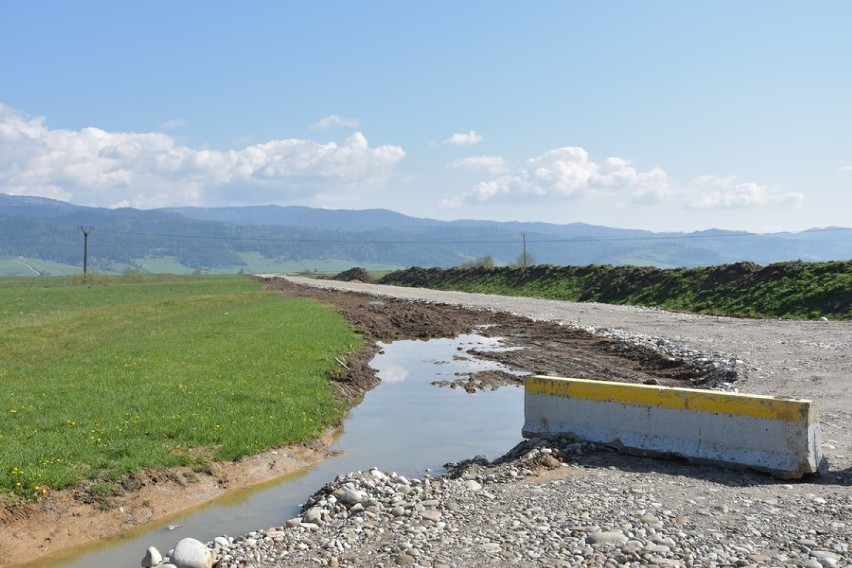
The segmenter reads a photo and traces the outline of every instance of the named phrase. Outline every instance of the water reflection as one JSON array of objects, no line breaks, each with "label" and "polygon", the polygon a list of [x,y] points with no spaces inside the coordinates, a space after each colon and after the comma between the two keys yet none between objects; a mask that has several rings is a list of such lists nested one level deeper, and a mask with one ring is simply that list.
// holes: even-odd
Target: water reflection
[{"label": "water reflection", "polygon": [[[498,363],[476,359],[465,352],[471,349],[482,351],[502,348],[498,340],[475,335],[463,335],[456,338],[425,341],[398,341],[382,346],[382,351],[371,363],[382,382],[365,396],[361,404],[353,409],[332,449],[341,453],[312,468],[286,476],[263,487],[234,493],[186,514],[174,516],[128,535],[104,542],[82,553],[27,565],[42,568],[80,568],[92,566],[137,567],[148,545],[165,552],[181,538],[190,536],[206,542],[221,534],[240,535],[256,529],[277,526],[298,513],[300,503],[339,473],[376,467],[409,476],[422,477],[426,471],[442,472],[444,463],[483,454],[490,458],[498,457],[520,440],[523,421],[523,389],[508,385],[497,390],[469,394],[460,389],[439,388],[430,384],[436,380],[456,379],[458,375],[487,370],[513,371]],[[182,527],[174,531],[167,530],[168,524],[178,524]]]}]

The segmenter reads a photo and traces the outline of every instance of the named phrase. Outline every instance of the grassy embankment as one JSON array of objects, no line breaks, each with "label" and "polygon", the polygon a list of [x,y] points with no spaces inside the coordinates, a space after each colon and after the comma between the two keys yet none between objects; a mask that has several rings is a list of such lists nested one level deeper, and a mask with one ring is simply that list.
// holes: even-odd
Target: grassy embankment
[{"label": "grassy embankment", "polygon": [[139,468],[189,465],[202,472],[211,459],[232,460],[273,447],[308,441],[341,419],[346,409],[326,381],[339,364],[334,360],[360,347],[360,339],[333,310],[306,300],[286,298],[245,277],[136,277],[90,277],[87,285],[70,278],[0,279],[0,362],[0,503],[38,498],[47,492],[91,480],[106,485]]},{"label": "grassy embankment", "polygon": [[675,311],[748,317],[808,318],[852,319],[852,261],[811,263],[801,262],[785,262],[762,267],[752,263],[744,263],[700,268],[668,269],[626,266],[535,266],[527,268],[410,269],[391,273],[381,279],[380,283],[482,293],[539,297],[559,300],[652,306]]}]

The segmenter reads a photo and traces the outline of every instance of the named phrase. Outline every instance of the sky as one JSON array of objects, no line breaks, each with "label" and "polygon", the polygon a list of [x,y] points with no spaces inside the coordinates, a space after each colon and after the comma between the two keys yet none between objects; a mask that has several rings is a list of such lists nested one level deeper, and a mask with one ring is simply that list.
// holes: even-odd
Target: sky
[{"label": "sky", "polygon": [[181,206],[300,205],[338,209],[385,208],[418,217],[591,224],[662,231],[693,231],[714,228],[768,233],[852,224],[852,2],[725,1],[479,1],[183,1],[0,0],[0,193],[44,196],[86,206],[151,208]]}]

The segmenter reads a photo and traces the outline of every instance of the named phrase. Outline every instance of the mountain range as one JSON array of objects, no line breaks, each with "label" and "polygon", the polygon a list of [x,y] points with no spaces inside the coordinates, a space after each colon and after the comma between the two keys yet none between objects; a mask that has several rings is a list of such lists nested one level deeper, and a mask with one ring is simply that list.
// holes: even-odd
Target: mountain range
[{"label": "mountain range", "polygon": [[79,227],[92,227],[87,243],[88,266],[103,273],[136,270],[147,272],[250,272],[338,270],[358,265],[373,270],[418,266],[452,266],[489,256],[499,265],[518,263],[524,251],[535,264],[572,265],[606,264],[696,267],[744,261],[766,264],[788,260],[823,261],[852,259],[852,228],[825,227],[794,233],[759,234],[715,229],[688,233],[622,229],[578,223],[562,224],[473,220],[444,221],[412,217],[385,209],[339,210],[277,205],[209,208],[184,207],[147,210],[91,208],[45,198],[0,194],[0,274],[55,274],[79,272],[82,262],[83,235]]}]

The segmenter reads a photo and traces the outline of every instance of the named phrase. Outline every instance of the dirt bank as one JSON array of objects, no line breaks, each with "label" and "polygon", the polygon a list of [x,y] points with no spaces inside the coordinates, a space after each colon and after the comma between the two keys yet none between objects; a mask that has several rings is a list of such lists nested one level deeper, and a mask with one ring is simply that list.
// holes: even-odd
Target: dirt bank
[{"label": "dirt bank", "polygon": [[236,463],[214,463],[208,472],[200,473],[184,468],[162,471],[143,471],[125,479],[121,485],[108,493],[104,493],[101,487],[86,484],[77,488],[50,493],[42,502],[0,507],[0,567],[17,566],[57,552],[80,547],[133,530],[220,497],[230,491],[253,486],[319,462],[324,459],[327,440],[320,442],[314,447],[289,447],[262,453]]}]

